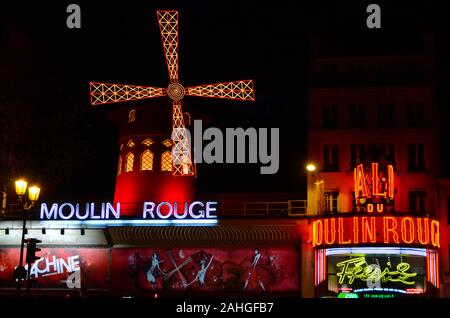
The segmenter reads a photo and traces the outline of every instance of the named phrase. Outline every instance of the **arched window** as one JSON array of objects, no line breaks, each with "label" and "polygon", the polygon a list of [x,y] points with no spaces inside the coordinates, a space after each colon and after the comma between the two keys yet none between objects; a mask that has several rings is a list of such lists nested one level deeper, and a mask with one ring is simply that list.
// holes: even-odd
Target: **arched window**
[{"label": "arched window", "polygon": [[126,159],[125,172],[128,172],[133,171],[134,160],[134,156],[133,153],[129,153],[126,155]]},{"label": "arched window", "polygon": [[153,144],[153,142],[150,138],[146,138],[142,143],[144,145],[148,147]]},{"label": "arched window", "polygon": [[118,165],[118,173],[116,174],[120,175],[122,172],[122,156],[119,156]]},{"label": "arched window", "polygon": [[150,150],[146,150],[142,153],[141,158],[141,166],[140,170],[143,171],[149,171],[153,170],[153,154]]},{"label": "arched window", "polygon": [[129,111],[129,115],[128,122],[130,123],[135,122],[136,118],[136,110],[131,110]]},{"label": "arched window", "polygon": [[172,141],[169,139],[167,139],[163,141],[162,143],[165,147],[169,148],[168,147],[172,146]]},{"label": "arched window", "polygon": [[161,171],[172,171],[172,162],[171,153],[170,151],[166,151],[162,153],[161,158]]}]

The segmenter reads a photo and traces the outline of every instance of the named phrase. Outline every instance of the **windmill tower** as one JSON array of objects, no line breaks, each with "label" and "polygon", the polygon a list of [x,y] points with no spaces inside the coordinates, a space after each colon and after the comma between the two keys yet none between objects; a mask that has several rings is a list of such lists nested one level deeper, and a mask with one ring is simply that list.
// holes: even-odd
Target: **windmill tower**
[{"label": "windmill tower", "polygon": [[119,142],[120,146],[119,165],[117,174],[114,201],[122,204],[123,215],[138,213],[143,201],[158,201],[181,202],[190,201],[193,197],[194,192],[193,181],[195,174],[195,166],[192,159],[190,142],[187,137],[181,101],[185,95],[192,96],[254,101],[253,80],[244,80],[231,82],[184,87],[179,83],[178,60],[178,11],[157,11],[158,19],[170,82],[167,88],[144,86],[90,82],[91,105],[95,105],[147,99],[168,96],[172,103],[172,118],[171,135],[168,120],[170,108],[163,104],[150,102],[147,106],[134,109],[117,109],[111,113],[110,118],[120,126]]}]

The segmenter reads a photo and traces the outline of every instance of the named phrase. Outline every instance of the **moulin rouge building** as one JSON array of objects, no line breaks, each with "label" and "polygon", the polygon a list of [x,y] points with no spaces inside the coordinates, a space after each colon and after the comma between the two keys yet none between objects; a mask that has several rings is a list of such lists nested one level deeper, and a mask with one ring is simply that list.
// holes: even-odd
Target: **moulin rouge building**
[{"label": "moulin rouge building", "polygon": [[[157,13],[170,82],[167,88],[98,83],[91,83],[91,102],[98,107],[111,107],[110,118],[120,128],[118,165],[114,199],[109,203],[45,203],[29,222],[26,236],[42,240],[39,260],[31,265],[32,293],[132,296],[210,295],[268,295],[291,297],[347,297],[378,298],[436,296],[440,288],[439,261],[441,241],[437,193],[435,110],[433,86],[428,81],[432,63],[426,49],[407,56],[337,58],[326,50],[327,39],[312,45],[310,64],[312,80],[309,95],[308,158],[317,165],[316,171],[308,175],[307,201],[291,195],[226,195],[204,198],[195,189],[195,165],[182,130],[171,139],[172,129],[189,126],[189,116],[182,112],[182,97],[189,96],[236,99],[243,103],[254,99],[252,82],[248,80],[184,88],[179,82],[177,46],[178,14],[172,11]],[[15,293],[12,272],[18,261],[22,222],[8,219],[1,221],[0,250],[0,289],[2,293]],[[175,163],[172,157],[174,146],[181,159]],[[125,102],[115,105],[102,105],[114,102]]]}]

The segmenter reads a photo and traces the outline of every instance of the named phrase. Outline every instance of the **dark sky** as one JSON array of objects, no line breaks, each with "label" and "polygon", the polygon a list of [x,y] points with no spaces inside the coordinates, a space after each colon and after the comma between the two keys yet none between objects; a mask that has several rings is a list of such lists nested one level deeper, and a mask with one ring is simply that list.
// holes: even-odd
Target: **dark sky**
[{"label": "dark sky", "polygon": [[[156,9],[176,9],[180,11],[180,78],[184,86],[251,78],[255,81],[256,104],[185,98],[186,106],[196,119],[208,117],[212,126],[227,127],[279,127],[281,136],[280,172],[273,176],[260,176],[258,165],[250,166],[230,165],[199,166],[198,181],[200,191],[209,193],[274,191],[279,192],[303,192],[305,182],[307,97],[307,44],[310,37],[324,34],[339,37],[354,33],[370,37],[397,34],[415,34],[427,30],[435,35],[439,103],[444,117],[448,116],[448,75],[450,70],[448,40],[444,8],[437,7],[439,2],[424,1],[418,2],[405,1],[375,2],[382,6],[382,31],[367,30],[365,7],[374,1],[258,1],[254,0],[228,1],[151,1],[147,0],[111,1],[45,1],[1,3],[0,8],[0,26],[4,27],[1,49],[9,51],[11,62],[3,63],[11,75],[4,87],[22,87],[7,93],[19,99],[18,126],[23,133],[18,142],[17,172],[29,176],[42,184],[48,199],[85,197],[106,198],[112,196],[117,163],[117,130],[107,119],[108,105],[93,109],[89,104],[89,80],[166,87],[168,80],[156,15]],[[82,28],[69,30],[66,26],[66,6],[70,3],[80,4],[82,13]],[[13,27],[15,36],[5,40]],[[359,48],[355,42],[349,53]]]}]

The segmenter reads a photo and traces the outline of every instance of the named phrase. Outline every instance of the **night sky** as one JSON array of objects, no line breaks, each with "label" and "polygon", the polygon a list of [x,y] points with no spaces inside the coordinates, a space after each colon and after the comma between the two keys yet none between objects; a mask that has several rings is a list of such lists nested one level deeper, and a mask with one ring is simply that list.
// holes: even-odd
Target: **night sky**
[{"label": "night sky", "polygon": [[[330,35],[337,38],[355,34],[366,39],[394,38],[402,35],[413,36],[427,30],[435,35],[437,94],[442,121],[448,119],[450,58],[445,12],[438,2],[382,1],[269,1],[151,1],[147,0],[119,1],[85,1],[71,0],[52,3],[38,1],[27,3],[17,1],[0,4],[0,45],[1,53],[0,100],[9,104],[2,120],[13,118],[18,132],[15,166],[16,174],[26,176],[42,185],[44,200],[85,198],[104,199],[112,197],[117,165],[118,147],[117,142],[118,130],[107,119],[107,111],[117,105],[106,105],[93,108],[89,103],[89,81],[95,81],[167,87],[168,79],[156,14],[156,9],[179,10],[180,14],[180,82],[185,86],[252,78],[255,83],[256,103],[215,100],[186,97],[184,106],[195,119],[207,119],[210,126],[225,127],[280,127],[280,169],[277,175],[259,175],[259,165],[198,165],[198,190],[203,193],[242,192],[280,192],[301,193],[305,191],[306,136],[308,76],[308,41],[312,36]],[[367,30],[365,8],[370,2],[382,5],[382,30]],[[74,2],[81,6],[82,29],[66,28],[66,6]],[[443,163],[450,159],[442,137],[441,175],[449,177],[450,173]],[[349,54],[357,52],[369,53],[367,45],[355,41],[354,46],[346,48]],[[448,127],[441,127],[440,136],[448,136]]]}]

